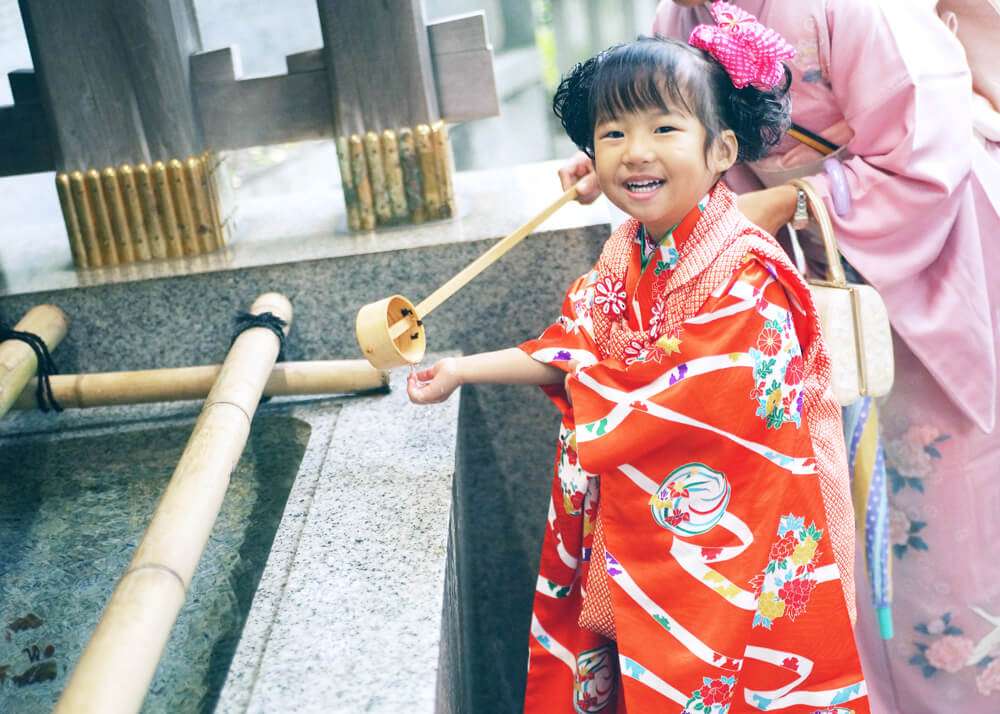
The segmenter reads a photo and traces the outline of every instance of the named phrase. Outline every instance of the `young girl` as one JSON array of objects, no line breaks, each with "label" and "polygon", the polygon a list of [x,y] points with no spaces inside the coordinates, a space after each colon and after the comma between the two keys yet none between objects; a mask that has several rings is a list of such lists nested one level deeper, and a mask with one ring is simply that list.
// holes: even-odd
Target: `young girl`
[{"label": "young girl", "polygon": [[719,3],[720,25],[698,27],[687,44],[650,38],[613,48],[577,66],[558,88],[554,108],[573,142],[593,157],[601,190],[631,217],[607,242],[596,267],[570,286],[558,322],[520,348],[445,360],[410,377],[409,396],[416,404],[442,401],[461,383],[540,383],[562,412],[554,481],[532,620],[525,712],[675,712],[717,714],[754,711],[868,713],[869,706],[852,633],[853,528],[839,409],[829,391],[829,364],[808,290],[772,238],[744,218],[720,176],[737,161],[758,159],[779,140],[787,124],[787,43],[749,18],[725,17],[726,3]]}]

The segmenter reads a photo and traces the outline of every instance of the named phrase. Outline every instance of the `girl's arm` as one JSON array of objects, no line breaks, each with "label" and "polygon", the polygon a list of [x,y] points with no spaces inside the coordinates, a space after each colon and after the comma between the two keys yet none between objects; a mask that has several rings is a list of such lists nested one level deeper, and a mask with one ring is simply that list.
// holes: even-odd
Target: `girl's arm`
[{"label": "girl's arm", "polygon": [[566,375],[563,370],[537,361],[518,348],[511,348],[493,352],[443,359],[426,369],[409,374],[407,389],[410,400],[417,404],[439,403],[447,399],[459,385],[481,383],[541,385],[561,383]]}]

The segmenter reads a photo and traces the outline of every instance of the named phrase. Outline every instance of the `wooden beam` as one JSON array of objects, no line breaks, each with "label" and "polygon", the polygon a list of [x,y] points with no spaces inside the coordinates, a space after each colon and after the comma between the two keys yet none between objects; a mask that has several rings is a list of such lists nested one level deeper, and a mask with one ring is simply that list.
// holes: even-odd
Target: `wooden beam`
[{"label": "wooden beam", "polygon": [[486,34],[485,15],[482,11],[436,21],[428,26],[428,36],[432,54],[436,91],[443,118],[450,122],[460,122],[499,114],[500,109],[493,65],[493,51]]},{"label": "wooden beam", "polygon": [[43,108],[40,102],[38,85],[33,70],[24,69],[10,72],[8,76],[15,105],[0,106],[0,177],[50,171],[54,168],[54,159],[50,142],[47,122]]},{"label": "wooden beam", "polygon": [[[238,50],[234,47],[196,54],[191,57],[192,86],[199,111],[206,147],[216,151],[329,137],[333,136],[325,70],[322,66],[312,71],[298,71],[285,75],[239,80],[240,67]],[[288,64],[295,69],[315,66],[319,50],[288,56]]]}]

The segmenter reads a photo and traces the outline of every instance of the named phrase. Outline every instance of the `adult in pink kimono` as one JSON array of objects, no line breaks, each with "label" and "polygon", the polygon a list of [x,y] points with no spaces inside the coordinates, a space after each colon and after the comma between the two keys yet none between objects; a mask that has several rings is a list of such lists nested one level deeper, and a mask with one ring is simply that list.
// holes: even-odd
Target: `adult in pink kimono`
[{"label": "adult in pink kimono", "polygon": [[[783,181],[801,174],[825,196],[843,255],[884,297],[895,332],[896,382],[881,411],[889,489],[889,520],[896,637],[882,640],[862,566],[858,567],[859,644],[874,711],[895,714],[1000,711],[1000,525],[1000,430],[995,430],[998,395],[998,337],[1000,333],[1000,146],[990,141],[996,106],[973,95],[970,71],[962,45],[925,3],[885,3],[874,0],[732,0],[794,44],[792,93],[793,122],[844,148],[839,154],[851,206],[847,209],[816,151],[787,137],[763,162],[730,171],[726,181],[741,194],[739,207],[755,222],[775,234],[795,213],[796,190]],[[655,34],[686,39],[695,25],[711,21],[707,2],[661,0],[653,28]],[[565,183],[587,173],[587,168],[578,156],[561,171]],[[1000,18],[995,0],[980,0],[979,23]],[[969,56],[982,58],[981,45]]]}]

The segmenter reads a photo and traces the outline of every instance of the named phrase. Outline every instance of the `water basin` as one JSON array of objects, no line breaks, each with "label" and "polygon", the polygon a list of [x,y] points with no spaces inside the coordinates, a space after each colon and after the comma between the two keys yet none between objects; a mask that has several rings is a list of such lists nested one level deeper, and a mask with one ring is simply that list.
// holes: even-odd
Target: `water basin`
[{"label": "water basin", "polygon": [[[57,432],[0,440],[0,662],[0,711],[26,714],[51,711],[112,590],[127,565],[191,433],[193,419]],[[238,642],[286,502],[311,436],[310,423],[290,416],[262,415],[256,419],[244,453],[234,472],[223,506],[144,704],[143,713],[212,712]]]}]

